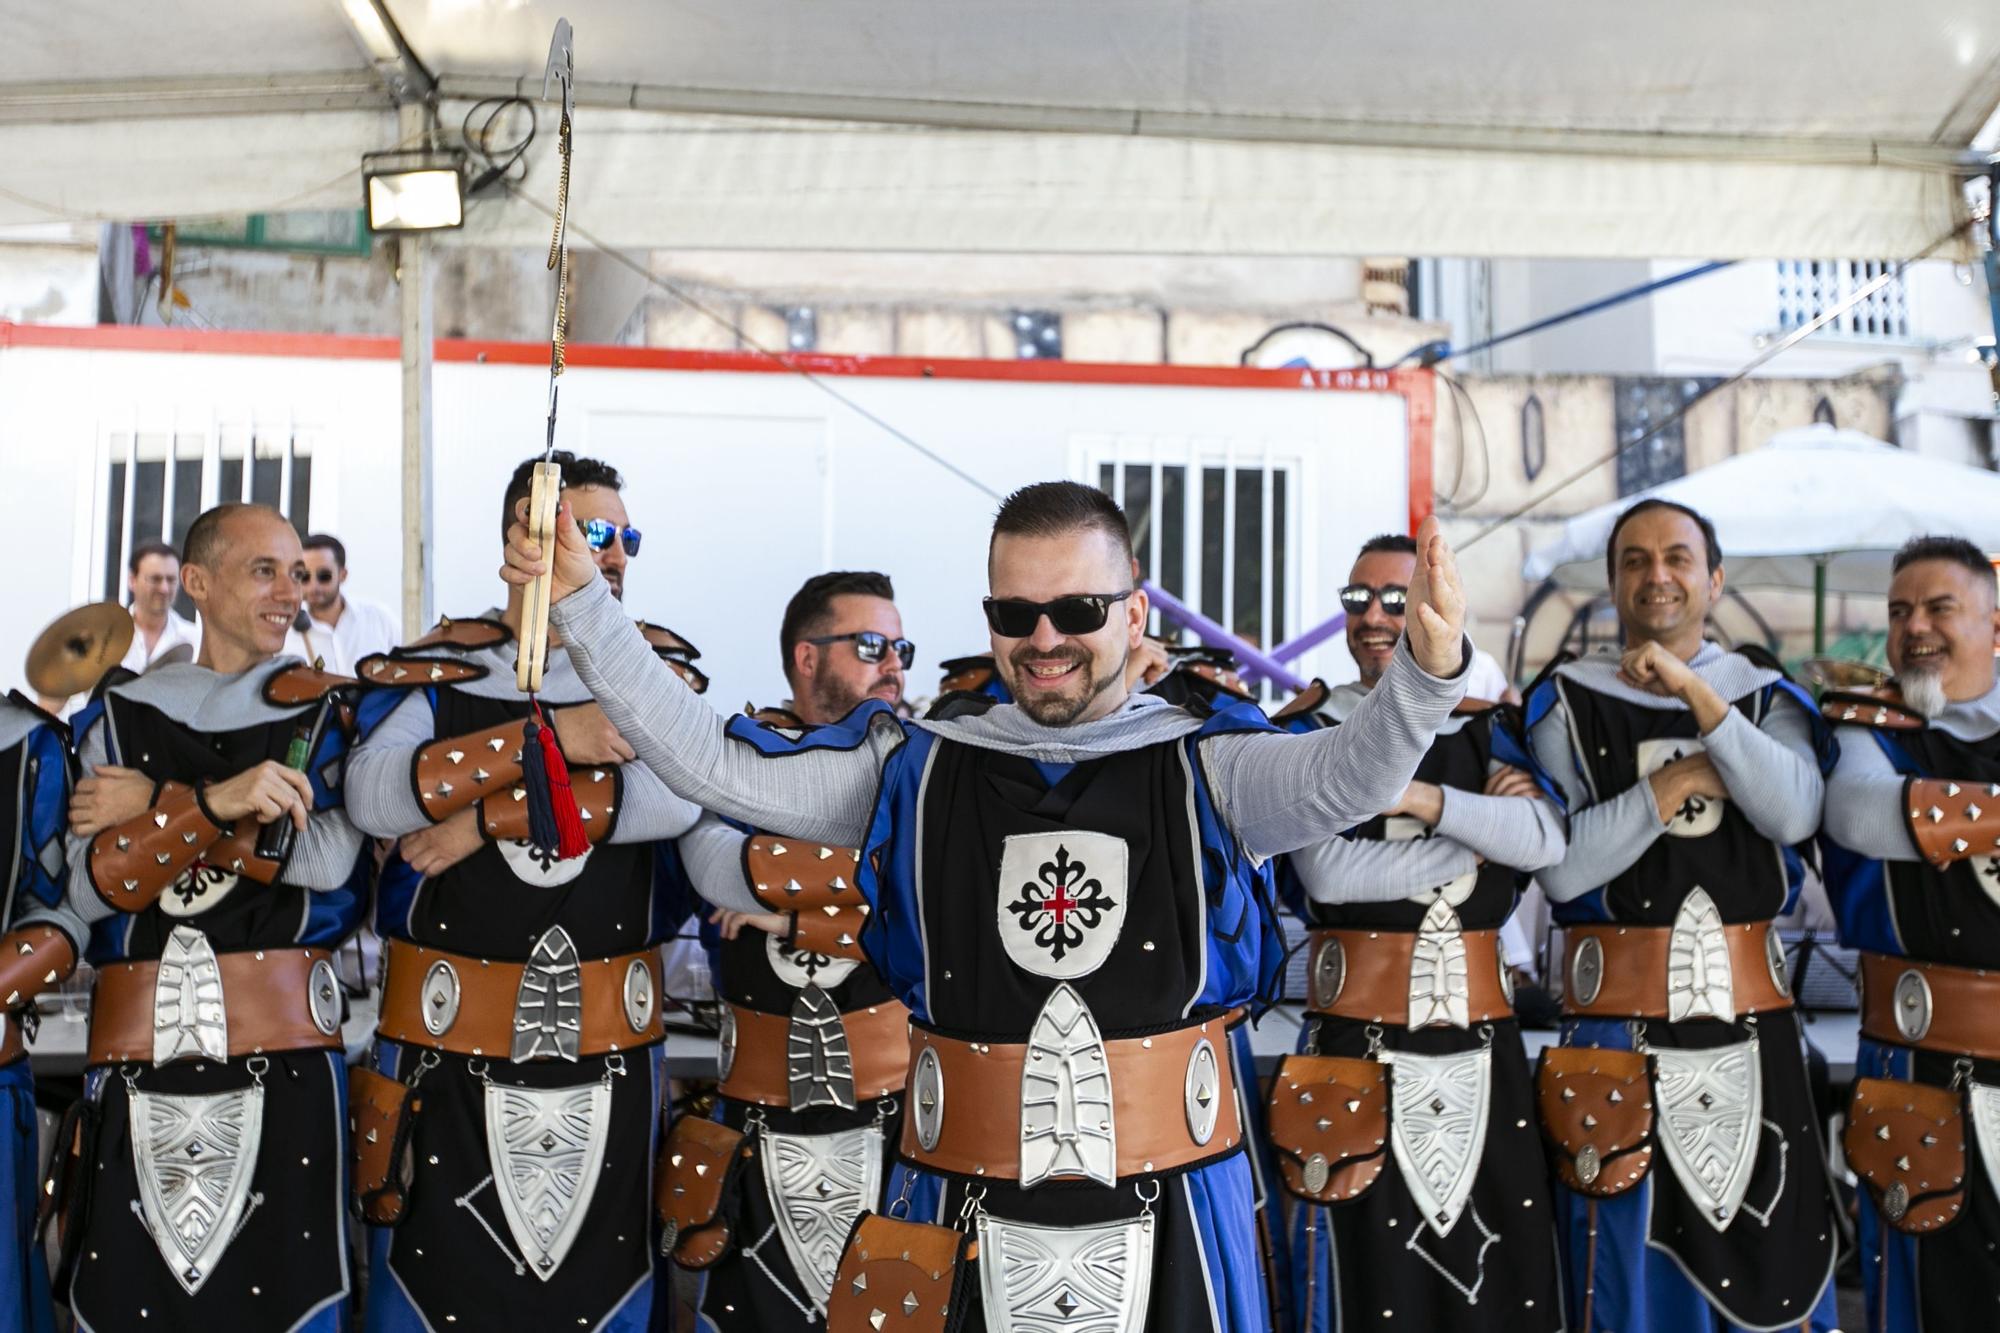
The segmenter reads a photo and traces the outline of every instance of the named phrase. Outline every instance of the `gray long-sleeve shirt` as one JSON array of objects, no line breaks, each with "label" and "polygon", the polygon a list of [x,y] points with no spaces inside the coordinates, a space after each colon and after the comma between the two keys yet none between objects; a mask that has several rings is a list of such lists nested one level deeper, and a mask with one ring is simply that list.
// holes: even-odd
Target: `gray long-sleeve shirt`
[{"label": "gray long-sleeve shirt", "polygon": [[742,848],[748,836],[711,813],[704,813],[699,822],[678,840],[678,848],[688,876],[698,894],[711,905],[724,910],[753,914],[769,911],[755,897],[746,878]]},{"label": "gray long-sleeve shirt", "polygon": [[[1760,835],[1784,845],[1801,842],[1817,829],[1825,786],[1814,749],[1812,720],[1794,699],[1779,693],[1758,724],[1734,708],[1701,742],[1734,802]],[[1570,810],[1568,853],[1562,861],[1542,871],[1538,879],[1552,901],[1568,901],[1595,890],[1631,867],[1670,826],[1661,816],[1649,781],[1641,780],[1620,793],[1596,793],[1575,750],[1566,707],[1559,701],[1531,730],[1528,743],[1536,758],[1563,794]],[[1640,708],[1686,712],[1686,704],[1633,688],[1617,679],[1617,659],[1589,659],[1568,665],[1559,673],[1566,689],[1593,689]],[[1725,700],[1734,700],[1777,679],[1776,673],[1753,667],[1744,659],[1707,642],[1690,664]]]},{"label": "gray long-sleeve shirt", "polygon": [[[1843,847],[1878,860],[1916,861],[1921,859],[1908,830],[1904,808],[1904,779],[1868,729],[1851,725],[1837,728],[1838,758],[1826,786],[1825,825],[1828,834]],[[1929,725],[1967,742],[1984,741],[2000,731],[2000,684],[1978,699],[1950,703]]]},{"label": "gray long-sleeve shirt", "polygon": [[[677,793],[709,809],[776,832],[845,845],[862,843],[873,811],[881,766],[905,738],[901,725],[884,713],[853,750],[814,749],[774,762],[746,745],[727,744],[721,718],[658,659],[598,579],[556,605],[552,618],[582,679],[644,761]],[[1306,736],[1259,732],[1213,736],[1202,746],[1203,767],[1220,813],[1247,853],[1262,858],[1297,849],[1359,823],[1394,802],[1464,688],[1464,673],[1442,680],[1422,671],[1403,642],[1373,698],[1343,727]],[[1009,704],[977,716],[928,726],[956,740],[1051,762],[1074,762],[1187,735],[1197,724],[1188,714],[1153,696],[1136,695],[1104,719],[1065,727],[1043,727]]]}]

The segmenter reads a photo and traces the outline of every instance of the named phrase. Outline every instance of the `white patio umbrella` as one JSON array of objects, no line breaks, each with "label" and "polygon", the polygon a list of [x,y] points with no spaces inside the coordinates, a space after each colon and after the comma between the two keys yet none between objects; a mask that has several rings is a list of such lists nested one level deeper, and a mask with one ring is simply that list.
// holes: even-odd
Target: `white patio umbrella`
[{"label": "white patio umbrella", "polygon": [[1713,520],[1724,554],[1728,580],[1733,586],[1813,587],[1821,604],[1816,611],[1816,651],[1823,649],[1823,601],[1826,593],[1883,593],[1889,585],[1891,555],[1911,537],[1929,533],[1964,536],[1988,552],[2000,552],[2000,474],[1907,452],[1859,432],[1818,425],[1779,433],[1761,448],[1568,519],[1558,539],[1530,553],[1523,565],[1523,576],[1534,583],[1551,577],[1561,586],[1597,592],[1605,587],[1605,545],[1618,514],[1645,497],[1685,504]]}]

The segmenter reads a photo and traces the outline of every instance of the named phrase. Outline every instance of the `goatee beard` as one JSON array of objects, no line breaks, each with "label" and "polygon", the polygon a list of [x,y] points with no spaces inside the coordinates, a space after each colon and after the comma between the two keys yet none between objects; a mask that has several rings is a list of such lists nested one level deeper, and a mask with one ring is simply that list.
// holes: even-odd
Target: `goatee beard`
[{"label": "goatee beard", "polygon": [[1935,719],[1948,705],[1940,673],[1931,671],[1914,671],[1898,676],[1897,683],[1903,700],[1911,709],[1927,719]]}]

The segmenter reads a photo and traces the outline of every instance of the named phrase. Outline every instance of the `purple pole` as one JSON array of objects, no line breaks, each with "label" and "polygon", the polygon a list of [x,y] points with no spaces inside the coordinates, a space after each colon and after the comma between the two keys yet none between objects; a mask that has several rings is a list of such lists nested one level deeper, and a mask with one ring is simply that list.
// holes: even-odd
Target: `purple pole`
[{"label": "purple pole", "polygon": [[1294,660],[1343,631],[1345,622],[1345,612],[1340,612],[1317,627],[1278,646],[1271,650],[1270,656],[1277,661],[1286,662]]},{"label": "purple pole", "polygon": [[1194,631],[1205,644],[1228,648],[1249,671],[1288,690],[1299,691],[1305,684],[1280,663],[1215,622],[1189,607],[1149,579],[1141,583],[1154,607],[1170,620]]}]

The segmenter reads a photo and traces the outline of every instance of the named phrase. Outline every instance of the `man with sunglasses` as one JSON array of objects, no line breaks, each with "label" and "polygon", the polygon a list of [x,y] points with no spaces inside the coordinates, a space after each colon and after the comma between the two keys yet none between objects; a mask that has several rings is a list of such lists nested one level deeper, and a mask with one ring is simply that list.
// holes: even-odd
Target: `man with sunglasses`
[{"label": "man with sunglasses", "polygon": [[[996,1331],[1036,1319],[1058,1326],[1089,1304],[1123,1309],[1124,1326],[1160,1330],[1199,1326],[1235,1333],[1267,1326],[1237,1092],[1220,1048],[1231,1013],[1275,992],[1282,950],[1270,901],[1268,858],[1323,840],[1381,811],[1399,796],[1463,687],[1463,598],[1449,547],[1427,521],[1404,648],[1346,726],[1305,737],[1280,734],[1248,704],[1201,712],[1128,691],[1125,665],[1145,632],[1148,599],[1134,586],[1129,531],[1116,504],[1095,488],[1061,481],[1023,488],[1001,504],[989,549],[988,620],[997,667],[1017,701],[904,724],[873,704],[796,739],[742,718],[725,721],[676,684],[618,615],[573,521],[563,513],[547,556],[515,525],[503,575],[518,585],[550,570],[555,621],[582,675],[649,765],[689,800],[807,846],[857,847],[866,954],[913,1017],[901,1156],[916,1169],[886,1215],[859,1223],[830,1296],[829,1328],[877,1328],[950,1291],[957,1222],[979,1234],[982,1295],[960,1292]],[[923,1274],[924,1298],[897,1254],[939,1254]]]},{"label": "man with sunglasses", "polygon": [[326,671],[351,676],[357,663],[371,654],[386,652],[402,638],[397,621],[387,608],[368,600],[348,596],[346,589],[348,574],[345,544],[329,533],[308,534],[303,543],[306,582],[304,586],[305,616],[298,623],[307,661],[318,659]]},{"label": "man with sunglasses", "polygon": [[[361,664],[360,741],[347,774],[359,827],[399,841],[398,863],[385,870],[376,908],[387,968],[371,1067],[356,1074],[357,1106],[400,1108],[406,1097],[422,1102],[411,1139],[399,1139],[399,1113],[360,1128],[363,1144],[412,1143],[408,1180],[393,1154],[356,1173],[356,1195],[370,1228],[369,1329],[390,1332],[447,1328],[591,1328],[631,1333],[648,1327],[654,1295],[650,1181],[663,1091],[660,946],[686,914],[678,877],[661,868],[658,845],[689,830],[699,812],[669,794],[610,724],[553,635],[536,711],[514,683],[523,594],[511,587],[505,608],[444,624],[408,646]],[[576,536],[607,587],[621,594],[628,553],[620,474],[603,462],[559,453],[566,507],[609,538],[598,551]],[[532,839],[526,798],[538,725],[553,729],[590,844],[581,856],[559,860]],[[660,627],[637,625],[645,650],[675,679],[701,684],[692,646]],[[532,458],[517,470],[503,497],[503,518],[531,487]]]},{"label": "man with sunglasses", "polygon": [[[1508,710],[1468,696],[1445,723],[1401,797],[1352,832],[1283,857],[1278,878],[1286,903],[1312,928],[1307,963],[1309,1017],[1298,1061],[1280,1071],[1278,1105],[1283,1109],[1319,1056],[1381,1063],[1391,1092],[1391,1159],[1370,1186],[1335,1207],[1309,1187],[1294,1213],[1292,1302],[1298,1333],[1330,1333],[1343,1327],[1339,1311],[1394,1311],[1378,1326],[1511,1333],[1564,1328],[1551,1195],[1533,1108],[1533,1091],[1499,936],[1530,874],[1562,859],[1562,812],[1537,786]],[[1277,715],[1293,731],[1344,724],[1382,683],[1403,633],[1417,544],[1407,535],[1384,535],[1364,543],[1340,597],[1359,680],[1330,690],[1317,681]],[[1323,1149],[1316,1118],[1281,1113],[1276,1117],[1280,1153],[1296,1163]]]}]

